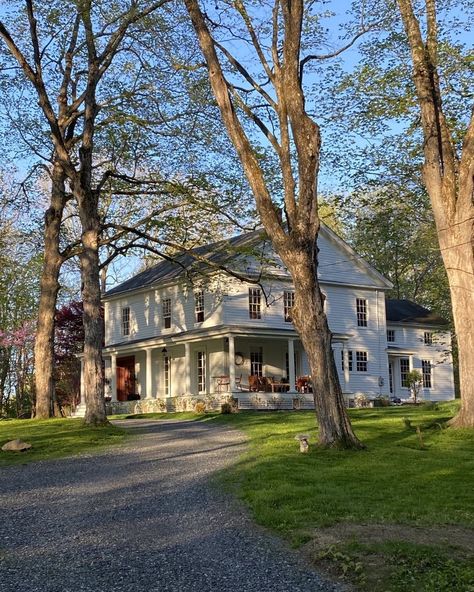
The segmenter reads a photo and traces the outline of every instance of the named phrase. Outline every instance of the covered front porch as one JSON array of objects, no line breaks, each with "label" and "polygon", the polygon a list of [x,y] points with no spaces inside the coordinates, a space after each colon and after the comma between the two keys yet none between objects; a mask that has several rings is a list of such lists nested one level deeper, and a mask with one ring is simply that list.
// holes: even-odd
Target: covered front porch
[{"label": "covered front porch", "polygon": [[[226,327],[219,331],[191,333],[144,341],[133,344],[110,346],[104,350],[105,370],[105,397],[110,412],[138,412],[176,410],[190,410],[197,401],[204,402],[209,409],[220,407],[222,402],[233,398],[241,409],[297,409],[314,407],[310,384],[310,372],[305,353],[294,330],[246,330],[241,327]],[[348,356],[346,346],[347,336],[334,336],[335,356]],[[341,378],[344,390],[348,391],[349,372],[343,372]]]}]

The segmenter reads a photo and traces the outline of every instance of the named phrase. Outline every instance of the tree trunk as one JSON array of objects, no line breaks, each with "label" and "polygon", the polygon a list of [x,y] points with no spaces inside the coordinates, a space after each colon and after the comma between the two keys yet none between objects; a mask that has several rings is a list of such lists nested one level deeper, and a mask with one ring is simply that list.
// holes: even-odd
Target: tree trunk
[{"label": "tree trunk", "polygon": [[440,88],[438,68],[438,39],[435,0],[425,0],[426,40],[422,36],[422,29],[411,0],[397,0],[411,52],[413,67],[413,78],[419,103],[424,141],[423,147],[425,160],[423,171],[424,182],[431,201],[441,251],[449,282],[458,350],[461,403],[460,411],[450,424],[456,427],[474,427],[474,323],[474,233],[473,229],[474,207],[474,117],[472,113],[462,143],[462,148],[458,157],[459,138],[455,141],[449,120],[443,112],[443,98]]},{"label": "tree trunk", "polygon": [[295,305],[292,311],[292,319],[307,356],[311,371],[314,402],[319,428],[318,444],[323,447],[349,448],[358,449],[365,448],[353,432],[347,412],[334,359],[331,340],[332,336],[324,309],[324,303],[317,277],[316,267],[310,255],[292,254],[292,256],[285,262],[293,278],[295,290]]},{"label": "tree trunk", "polygon": [[59,275],[63,260],[59,250],[60,228],[65,204],[64,185],[65,176],[60,166],[56,162],[53,166],[52,179],[51,204],[45,215],[44,240],[44,261],[40,284],[40,295],[36,336],[35,343],[35,373],[36,395],[36,418],[41,419],[50,417],[52,413],[52,402],[54,383],[54,325],[57,297],[59,290]]},{"label": "tree trunk", "polygon": [[[319,226],[317,187],[321,141],[319,127],[305,112],[305,98],[301,84],[300,53],[304,8],[303,0],[276,2],[273,14],[272,68],[268,64],[243,3],[232,3],[246,24],[256,52],[255,61],[261,63],[263,70],[275,89],[277,100],[273,99],[243,67],[238,68],[260,93],[278,118],[280,139],[253,113],[243,108],[244,112],[255,122],[277,153],[283,181],[284,204],[288,225],[284,226],[277,214],[277,200],[273,199],[262,167],[256,155],[258,151],[245,132],[232,98],[234,87],[226,80],[216,49],[216,44],[197,0],[184,0],[194,26],[208,69],[210,83],[230,138],[238,154],[251,189],[254,195],[259,216],[276,252],[280,256],[292,277],[295,288],[295,307],[292,315],[295,326],[307,355],[312,372],[316,412],[320,428],[319,444],[326,447],[363,448],[353,433],[345,407],[332,352],[331,339],[317,278],[317,249],[316,242]],[[292,159],[296,161],[297,177],[293,170]],[[240,100],[238,106],[244,105],[246,101]],[[281,7],[281,20],[277,13]]]},{"label": "tree trunk", "polygon": [[80,257],[82,288],[84,335],[84,370],[83,375],[86,410],[84,423],[94,425],[102,425],[107,423],[103,385],[102,360],[103,330],[103,324],[101,312],[101,300],[99,262],[99,246],[100,224],[97,208],[97,201],[94,196],[83,197],[86,192],[82,189],[78,198],[79,210],[83,232],[82,233],[82,251]]},{"label": "tree trunk", "polygon": [[473,317],[474,305],[474,293],[472,289],[472,279],[474,272],[474,256],[471,223],[455,224],[439,235],[442,254],[447,272],[450,289],[454,323],[458,349],[459,376],[461,397],[461,407],[459,413],[450,423],[453,427],[474,428],[474,321]]}]

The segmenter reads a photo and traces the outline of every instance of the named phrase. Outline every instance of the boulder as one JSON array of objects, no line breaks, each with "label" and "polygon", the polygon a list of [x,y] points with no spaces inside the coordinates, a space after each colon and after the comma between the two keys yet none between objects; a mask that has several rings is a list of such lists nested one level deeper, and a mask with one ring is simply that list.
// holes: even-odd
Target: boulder
[{"label": "boulder", "polygon": [[17,440],[13,440],[6,443],[2,446],[2,451],[9,451],[20,452],[25,451],[31,448],[32,446],[31,444],[23,441],[19,439],[15,439]]}]

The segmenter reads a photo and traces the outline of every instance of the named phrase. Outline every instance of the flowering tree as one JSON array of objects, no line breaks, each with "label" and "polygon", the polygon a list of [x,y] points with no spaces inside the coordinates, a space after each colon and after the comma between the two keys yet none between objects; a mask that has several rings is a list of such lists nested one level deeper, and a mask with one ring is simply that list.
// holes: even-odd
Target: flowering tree
[{"label": "flowering tree", "polygon": [[23,417],[29,414],[32,406],[34,394],[33,384],[34,370],[33,357],[35,327],[31,321],[25,321],[18,328],[5,331],[0,328],[0,365],[1,369],[0,398],[0,417],[7,412],[14,412],[17,417]]}]

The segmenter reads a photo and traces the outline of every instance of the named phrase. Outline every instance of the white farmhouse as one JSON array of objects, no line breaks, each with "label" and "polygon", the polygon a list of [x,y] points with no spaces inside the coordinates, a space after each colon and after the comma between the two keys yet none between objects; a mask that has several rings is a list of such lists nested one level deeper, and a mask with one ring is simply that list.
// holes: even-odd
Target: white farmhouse
[{"label": "white farmhouse", "polygon": [[[241,408],[300,408],[313,406],[307,359],[291,321],[291,309],[294,299],[291,278],[279,259],[274,255],[261,232],[254,232],[194,250],[197,260],[189,254],[180,256],[176,263],[164,261],[110,290],[105,296],[105,382],[109,411],[151,411],[192,408],[197,399],[215,405],[232,395]],[[406,374],[413,369],[419,369],[423,377],[422,399],[441,400],[454,398],[452,362],[449,351],[450,340],[443,320],[412,302],[385,300],[391,284],[327,227],[322,227],[319,239],[319,273],[329,324],[332,331],[335,359],[343,391],[349,404],[358,395],[408,398],[410,394],[406,384]],[[223,267],[236,271],[240,278],[222,272]]]}]

